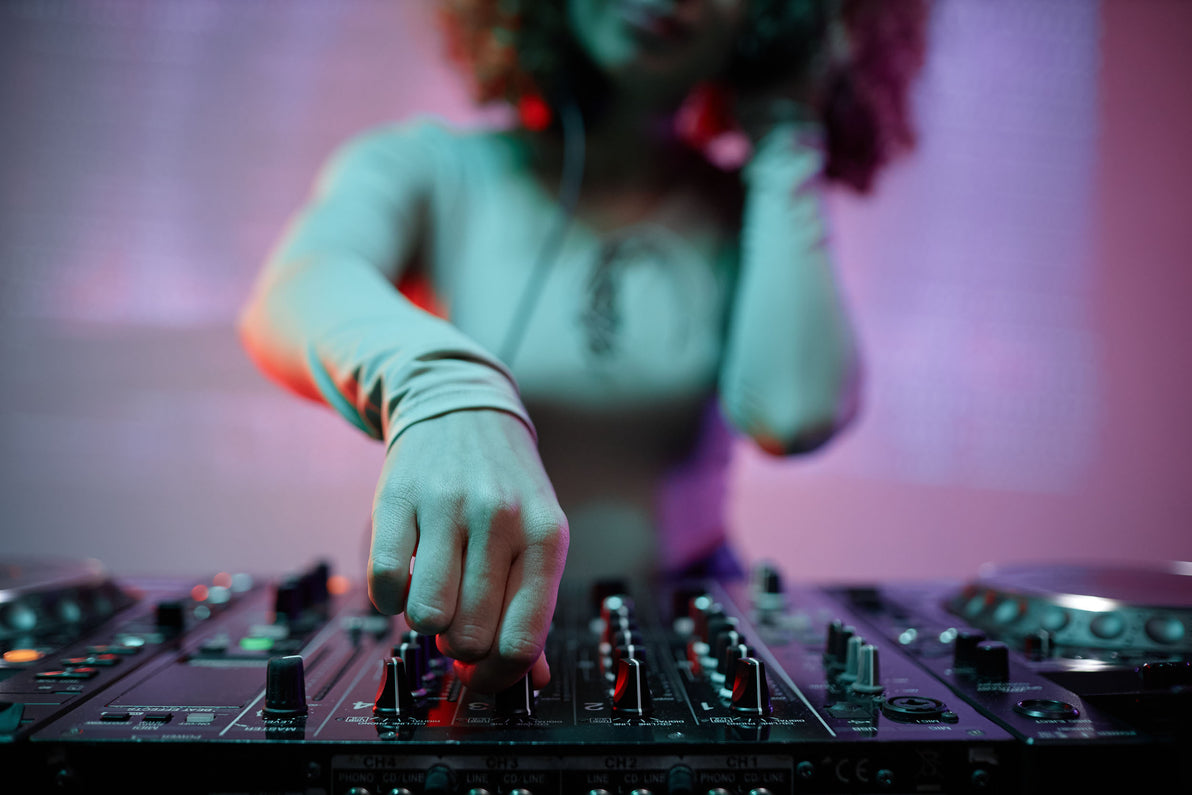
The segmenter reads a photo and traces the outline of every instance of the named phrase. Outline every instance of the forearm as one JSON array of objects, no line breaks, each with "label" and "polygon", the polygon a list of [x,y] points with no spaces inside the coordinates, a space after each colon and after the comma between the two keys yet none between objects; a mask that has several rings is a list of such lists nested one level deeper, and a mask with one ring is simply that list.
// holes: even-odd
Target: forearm
[{"label": "forearm", "polygon": [[726,414],[733,424],[771,452],[799,452],[817,447],[848,421],[855,409],[858,364],[854,336],[836,281],[821,193],[823,154],[812,135],[785,124],[767,134],[745,172],[747,194],[741,245],[741,265],[720,387]]},{"label": "forearm", "polygon": [[241,337],[251,356],[267,374],[299,394],[325,402],[362,430],[389,443],[413,423],[455,410],[485,408],[511,412],[530,425],[510,375],[492,355],[447,323],[419,309],[406,300],[377,268],[362,259],[311,254],[268,268],[240,318]]}]

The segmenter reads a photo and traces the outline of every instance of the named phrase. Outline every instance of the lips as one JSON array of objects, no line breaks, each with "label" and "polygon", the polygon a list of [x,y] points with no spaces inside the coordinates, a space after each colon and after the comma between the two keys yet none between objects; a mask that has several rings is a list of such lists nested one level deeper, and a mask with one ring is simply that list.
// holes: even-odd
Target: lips
[{"label": "lips", "polygon": [[687,37],[691,27],[678,16],[673,2],[661,2],[657,0],[621,0],[619,6],[620,14],[625,25],[631,32],[641,38],[663,42],[677,42]]}]

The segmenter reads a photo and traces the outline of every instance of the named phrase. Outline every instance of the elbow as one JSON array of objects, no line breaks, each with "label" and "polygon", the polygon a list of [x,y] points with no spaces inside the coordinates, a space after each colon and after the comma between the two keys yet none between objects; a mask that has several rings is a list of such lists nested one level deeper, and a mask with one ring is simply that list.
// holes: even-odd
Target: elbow
[{"label": "elbow", "polygon": [[321,397],[306,375],[301,353],[296,347],[296,341],[289,338],[277,316],[277,309],[272,306],[267,292],[257,289],[241,309],[235,321],[235,330],[240,343],[248,358],[265,377],[293,393],[305,398],[320,401]]},{"label": "elbow", "polygon": [[254,295],[241,309],[235,320],[235,330],[240,343],[250,359],[259,367],[264,370],[268,370],[266,353],[267,347],[264,342],[264,335],[262,326],[264,312],[261,305],[262,301],[259,295]]},{"label": "elbow", "polygon": [[776,457],[804,455],[815,452],[827,446],[851,421],[851,417],[835,411],[816,411],[803,413],[795,413],[785,418],[774,417],[770,422],[753,420],[747,432],[761,450]]},{"label": "elbow", "polygon": [[804,455],[823,449],[846,428],[854,422],[859,412],[859,391],[855,378],[849,378],[836,389],[824,389],[818,394],[788,395],[779,400],[770,395],[766,400],[750,399],[743,395],[726,396],[724,403],[725,414],[731,424],[750,437],[761,451],[777,457]]}]

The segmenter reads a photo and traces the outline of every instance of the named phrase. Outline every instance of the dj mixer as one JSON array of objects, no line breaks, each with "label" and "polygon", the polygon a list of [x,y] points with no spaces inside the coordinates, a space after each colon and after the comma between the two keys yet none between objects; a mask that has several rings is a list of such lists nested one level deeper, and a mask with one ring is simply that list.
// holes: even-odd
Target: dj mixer
[{"label": "dj mixer", "polygon": [[223,573],[196,581],[167,578],[113,579],[96,561],[11,561],[0,566],[0,792],[128,792],[356,795],[790,795],[794,793],[1015,793],[1113,789],[1140,792],[1192,792],[1192,568],[1185,563],[1141,568],[1029,566],[988,570],[972,581],[807,587],[787,584],[774,567],[761,567],[748,579],[641,583],[606,581],[564,587],[547,643],[552,681],[538,692],[524,679],[505,692],[484,695],[464,687],[431,638],[371,609],[364,592],[320,563],[282,578]]}]

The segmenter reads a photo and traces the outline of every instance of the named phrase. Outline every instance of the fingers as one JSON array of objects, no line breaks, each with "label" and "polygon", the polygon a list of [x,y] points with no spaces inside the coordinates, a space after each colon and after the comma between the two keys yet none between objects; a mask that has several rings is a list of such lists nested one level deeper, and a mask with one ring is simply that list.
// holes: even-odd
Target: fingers
[{"label": "fingers", "polygon": [[369,574],[369,594],[382,612],[405,612],[407,624],[419,632],[438,635],[440,649],[460,661],[464,679],[487,691],[507,686],[531,668],[535,682],[543,685],[550,675],[542,655],[567,549],[567,524],[537,454],[531,434],[518,418],[496,411],[458,411],[410,427],[389,450],[374,503],[374,527]]},{"label": "fingers", "polygon": [[506,598],[495,651],[501,658],[519,663],[523,671],[529,668],[541,654],[554,612],[558,586],[562,573],[566,550],[566,531],[560,527],[561,535],[554,528],[528,546],[511,567],[506,590]]},{"label": "fingers", "polygon": [[379,611],[390,615],[402,612],[405,608],[411,558],[417,544],[417,532],[414,505],[405,499],[379,492],[374,501],[372,520],[372,536],[367,573],[369,597]]},{"label": "fingers", "polygon": [[421,634],[441,634],[453,625],[460,587],[463,546],[463,533],[454,516],[445,511],[421,511],[418,517],[418,543],[405,610],[407,623]]},{"label": "fingers", "polygon": [[549,667],[543,653],[555,606],[558,584],[562,574],[568,540],[566,524],[561,518],[544,522],[541,530],[531,530],[526,533],[533,541],[514,561],[509,570],[496,640],[488,655],[481,659],[457,666],[457,674],[470,688],[484,692],[495,692],[511,685],[529,670],[534,687],[541,688],[550,681]]},{"label": "fingers", "polygon": [[494,519],[493,533],[473,534],[467,542],[457,613],[449,628],[441,636],[444,653],[463,662],[474,662],[482,659],[490,653],[501,616],[509,569],[513,558],[513,550],[508,540],[512,535],[509,525],[516,519],[507,511],[501,511]]}]

